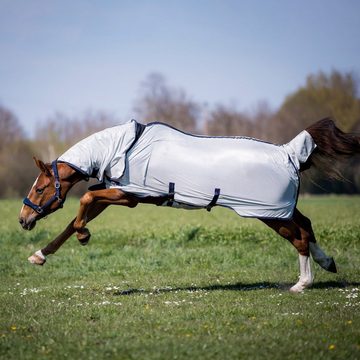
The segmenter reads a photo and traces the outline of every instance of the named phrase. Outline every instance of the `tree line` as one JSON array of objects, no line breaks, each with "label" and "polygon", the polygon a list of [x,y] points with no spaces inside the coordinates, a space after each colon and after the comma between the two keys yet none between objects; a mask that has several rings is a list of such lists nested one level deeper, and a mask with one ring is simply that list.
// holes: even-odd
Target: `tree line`
[{"label": "tree line", "polygon": [[[332,117],[345,132],[360,133],[360,109],[359,84],[355,75],[351,73],[342,73],[335,70],[327,74],[322,72],[308,76],[304,85],[286,97],[278,110],[272,110],[266,102],[261,102],[251,111],[242,111],[231,105],[220,104],[210,107],[194,101],[184,90],[170,86],[161,74],[150,74],[141,85],[141,93],[134,106],[134,118],[143,123],[158,121],[166,123],[186,132],[215,136],[217,135],[230,136],[243,135],[281,144],[289,141],[299,132],[314,122],[325,117]],[[0,198],[25,196],[38,172],[32,160],[33,155],[49,163],[77,141],[94,132],[110,126],[124,122],[112,114],[105,112],[88,112],[75,117],[59,112],[52,115],[37,125],[32,138],[27,137],[15,113],[4,106],[0,106]],[[301,192],[312,193],[360,193],[360,159],[352,159],[344,168],[345,181],[329,181],[314,170],[302,178]],[[87,186],[83,184],[74,189],[73,194],[82,194]]]}]

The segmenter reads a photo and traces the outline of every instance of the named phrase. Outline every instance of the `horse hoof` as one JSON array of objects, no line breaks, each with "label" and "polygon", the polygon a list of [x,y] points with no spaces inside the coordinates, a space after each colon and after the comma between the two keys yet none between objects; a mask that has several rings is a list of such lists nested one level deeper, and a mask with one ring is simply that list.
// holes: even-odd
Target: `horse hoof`
[{"label": "horse hoof", "polygon": [[90,235],[88,238],[82,239],[78,239],[80,244],[80,245],[85,246],[88,244],[90,237]]},{"label": "horse hoof", "polygon": [[91,234],[87,228],[84,228],[81,233],[79,232],[77,232],[77,238],[81,245],[83,246],[87,245],[90,239],[91,235]]},{"label": "horse hoof", "polygon": [[331,257],[327,257],[323,259],[317,261],[320,266],[327,271],[334,273],[337,273],[337,270],[335,262],[333,258]]},{"label": "horse hoof", "polygon": [[310,279],[306,279],[308,280],[302,280],[298,281],[295,285],[291,287],[289,291],[292,293],[299,293],[303,292],[306,288],[308,288],[312,285],[313,281]]},{"label": "horse hoof", "polygon": [[327,269],[328,271],[333,273],[337,273],[337,270],[335,262],[333,258],[331,258],[331,262],[329,264]]},{"label": "horse hoof", "polygon": [[291,287],[289,291],[292,293],[300,293],[304,291],[305,287],[301,284],[298,283],[296,284],[295,285]]},{"label": "horse hoof", "polygon": [[46,261],[46,259],[41,257],[35,253],[29,257],[28,260],[31,264],[41,265],[42,267]]}]

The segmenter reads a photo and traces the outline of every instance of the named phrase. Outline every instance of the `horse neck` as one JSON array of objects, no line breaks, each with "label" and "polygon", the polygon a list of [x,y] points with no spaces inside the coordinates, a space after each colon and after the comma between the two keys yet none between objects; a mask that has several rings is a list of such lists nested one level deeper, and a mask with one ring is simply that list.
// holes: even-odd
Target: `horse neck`
[{"label": "horse neck", "polygon": [[58,169],[61,181],[62,189],[65,195],[66,195],[69,190],[77,183],[83,180],[85,180],[85,176],[65,163],[59,163],[58,165]]}]

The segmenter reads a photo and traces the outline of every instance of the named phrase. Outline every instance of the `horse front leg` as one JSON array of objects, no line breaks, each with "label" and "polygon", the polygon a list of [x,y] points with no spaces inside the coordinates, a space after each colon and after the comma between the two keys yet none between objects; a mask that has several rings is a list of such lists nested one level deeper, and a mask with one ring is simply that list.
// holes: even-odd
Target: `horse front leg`
[{"label": "horse front leg", "polygon": [[[66,240],[70,238],[76,231],[74,227],[75,217],[69,224],[62,233],[57,236],[56,238],[43,248],[37,251],[32,255],[28,259],[31,263],[39,265],[43,265],[46,261],[46,256],[50,254],[54,254],[63,244]],[[102,212],[107,208],[108,204],[97,204],[90,209],[89,208],[88,215],[88,221],[90,221],[98,216]]]},{"label": "horse front leg", "polygon": [[125,193],[118,189],[104,189],[100,190],[90,191],[84,194],[80,200],[80,205],[76,219],[75,219],[73,227],[77,233],[77,236],[80,242],[83,242],[91,236],[89,230],[85,227],[90,217],[90,211],[94,204],[105,205],[121,205],[131,207],[135,207],[139,201],[135,197]]},{"label": "horse front leg", "polygon": [[299,262],[300,274],[299,281],[293,286],[290,289],[291,292],[302,292],[306,288],[312,285],[313,281],[313,277],[310,260],[309,253],[309,242],[311,238],[311,233],[307,232],[305,229],[298,225],[295,220],[270,220],[262,219],[263,222],[274,230],[281,236],[286,239],[297,249],[299,256]]}]

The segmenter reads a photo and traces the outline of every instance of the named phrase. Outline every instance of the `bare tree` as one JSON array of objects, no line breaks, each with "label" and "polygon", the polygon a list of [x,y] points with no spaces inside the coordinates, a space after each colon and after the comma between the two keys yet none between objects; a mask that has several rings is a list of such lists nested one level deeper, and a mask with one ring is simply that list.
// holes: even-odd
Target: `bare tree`
[{"label": "bare tree", "polygon": [[27,139],[25,139],[23,130],[17,118],[14,113],[4,107],[0,106],[0,181],[1,185],[0,190],[0,197],[23,196],[28,190],[28,184],[32,184],[36,173],[36,171],[32,161],[33,152],[31,144]]},{"label": "bare tree", "polygon": [[259,101],[253,109],[251,113],[251,119],[253,126],[252,136],[256,138],[261,139],[265,141],[271,141],[271,135],[269,131],[269,127],[274,116],[274,112],[266,101]]},{"label": "bare tree", "polygon": [[213,111],[209,113],[205,123],[205,133],[208,135],[231,136],[238,135],[250,136],[252,132],[252,127],[251,120],[247,114],[240,112],[235,109],[231,107],[226,107],[219,104]]},{"label": "bare tree", "polygon": [[72,145],[78,141],[95,132],[114,125],[121,122],[113,115],[102,111],[95,112],[89,111],[80,116],[74,117],[58,112],[51,116],[44,122],[38,124],[35,134],[35,139],[41,149],[41,156],[44,161],[50,161],[54,159]]},{"label": "bare tree", "polygon": [[268,128],[268,124],[273,117],[273,113],[266,101],[261,101],[250,111],[246,112],[237,110],[234,106],[226,106],[219,105],[212,111],[207,114],[204,125],[204,133],[209,135],[230,136],[247,136],[265,140],[269,140]]},{"label": "bare tree", "polygon": [[[35,138],[39,156],[44,162],[50,162],[55,159],[71,146],[80,140],[93,133],[121,122],[114,115],[103,111],[88,111],[80,116],[70,116],[64,113],[58,112],[51,116],[44,122],[38,124],[35,135]],[[89,184],[85,183],[79,183],[72,192],[72,195],[81,196],[86,190]]]},{"label": "bare tree", "polygon": [[24,138],[24,133],[22,129],[16,116],[8,109],[0,105],[0,151],[15,141],[17,141]]},{"label": "bare tree", "polygon": [[193,101],[189,99],[183,90],[175,89],[168,86],[163,75],[157,73],[153,73],[148,76],[141,86],[141,96],[137,101],[134,109],[137,114],[139,121],[146,123],[157,121],[166,123],[187,132],[194,132],[197,128],[197,120],[199,116],[200,106]]}]

